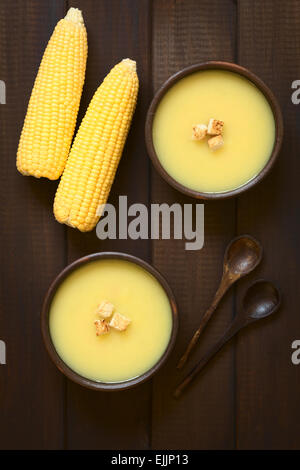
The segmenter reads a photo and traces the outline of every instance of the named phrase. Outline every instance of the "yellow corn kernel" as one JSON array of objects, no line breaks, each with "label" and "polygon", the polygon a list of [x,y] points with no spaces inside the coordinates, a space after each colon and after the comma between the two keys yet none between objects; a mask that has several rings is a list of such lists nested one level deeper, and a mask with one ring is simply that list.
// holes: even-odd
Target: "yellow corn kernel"
[{"label": "yellow corn kernel", "polygon": [[101,209],[106,203],[122,152],[136,104],[138,88],[138,79],[136,71],[136,63],[129,59],[124,59],[111,70],[93,96],[73,143],[66,166],[57,190],[54,203],[54,213],[58,222],[63,223],[83,231],[90,231],[95,227],[101,215]]},{"label": "yellow corn kernel", "polygon": [[38,178],[45,177],[54,180],[60,177],[63,171],[68,155],[76,123],[77,115],[84,81],[87,55],[87,35],[82,16],[81,11],[74,8],[70,8],[65,18],[58,22],[45,50],[34,85],[30,99],[20,139],[17,155],[17,168],[24,175],[31,175]]}]

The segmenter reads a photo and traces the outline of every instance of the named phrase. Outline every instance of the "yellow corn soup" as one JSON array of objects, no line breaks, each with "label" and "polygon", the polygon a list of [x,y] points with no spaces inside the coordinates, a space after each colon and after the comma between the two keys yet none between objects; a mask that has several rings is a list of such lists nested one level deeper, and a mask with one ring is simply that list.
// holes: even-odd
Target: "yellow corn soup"
[{"label": "yellow corn soup", "polygon": [[[138,376],[149,370],[162,356],[169,342],[172,328],[172,315],[170,303],[164,290],[156,279],[144,269],[134,263],[122,260],[108,259],[93,261],[79,268],[69,275],[63,282],[56,293],[51,304],[49,315],[49,322],[51,338],[58,354],[69,367],[81,375],[94,381],[109,382],[125,381]],[[121,332],[111,328],[109,333],[97,337],[94,322],[98,318],[95,312],[97,307],[104,299],[114,304],[116,311],[130,319],[131,323],[126,330]]]},{"label": "yellow corn soup", "polygon": [[[253,83],[236,73],[219,70],[208,70],[196,72],[182,79],[172,86],[162,99],[156,110],[153,125],[153,140],[155,149],[160,162],[170,176],[183,185],[194,190],[204,192],[224,192],[238,188],[255,177],[266,164],[271,155],[275,138],[275,120],[270,106],[264,95]],[[211,118],[224,121],[224,128],[223,133],[224,145],[213,152],[208,146],[207,141],[209,136],[200,141],[192,140],[192,127],[196,124],[207,124]]]}]

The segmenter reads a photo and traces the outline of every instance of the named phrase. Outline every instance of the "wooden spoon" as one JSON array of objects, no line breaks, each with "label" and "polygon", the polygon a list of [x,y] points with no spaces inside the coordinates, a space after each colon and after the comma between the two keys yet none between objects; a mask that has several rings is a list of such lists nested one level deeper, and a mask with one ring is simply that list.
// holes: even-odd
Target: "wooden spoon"
[{"label": "wooden spoon", "polygon": [[224,335],[199,362],[176,389],[174,393],[174,397],[177,398],[181,395],[183,391],[192,381],[196,376],[206,365],[209,361],[223,346],[227,342],[243,328],[254,322],[270,315],[277,311],[281,303],[281,297],[277,288],[270,282],[263,280],[258,280],[249,287],[243,300],[243,309],[237,315]]},{"label": "wooden spoon", "polygon": [[212,303],[201,319],[199,327],[194,334],[185,352],[178,363],[177,368],[180,369],[184,366],[191,352],[194,348],[200,336],[220,301],[232,284],[255,269],[262,259],[263,250],[261,244],[255,239],[248,235],[244,235],[234,238],[228,245],[225,252],[223,264],[223,273],[221,281]]}]

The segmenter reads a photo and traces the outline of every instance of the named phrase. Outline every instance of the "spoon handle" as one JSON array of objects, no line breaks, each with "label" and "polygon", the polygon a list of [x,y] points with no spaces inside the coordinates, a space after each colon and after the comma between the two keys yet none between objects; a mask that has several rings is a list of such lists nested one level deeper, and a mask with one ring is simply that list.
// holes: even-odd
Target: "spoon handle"
[{"label": "spoon handle", "polygon": [[212,315],[216,309],[219,303],[226,292],[236,279],[229,277],[226,272],[222,278],[221,282],[213,300],[210,306],[205,313],[201,319],[200,324],[198,328],[195,332],[187,347],[187,348],[179,361],[177,365],[177,369],[181,369],[186,362],[190,354],[195,347],[197,343],[199,338]]},{"label": "spoon handle", "polygon": [[239,323],[234,321],[220,340],[207,352],[191,371],[179,385],[176,389],[174,393],[174,398],[179,398],[184,390],[193,380],[200,371],[206,366],[209,361],[224,345],[227,342],[244,326]]}]

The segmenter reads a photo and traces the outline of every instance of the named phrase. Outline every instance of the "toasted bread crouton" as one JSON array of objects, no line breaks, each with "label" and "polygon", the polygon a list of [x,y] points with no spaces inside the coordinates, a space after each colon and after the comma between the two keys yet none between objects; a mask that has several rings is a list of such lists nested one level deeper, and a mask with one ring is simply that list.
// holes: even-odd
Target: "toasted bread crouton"
[{"label": "toasted bread crouton", "polygon": [[218,149],[223,146],[224,142],[223,137],[220,135],[216,135],[218,136],[213,137],[208,140],[208,145],[210,149],[214,151]]},{"label": "toasted bread crouton", "polygon": [[207,133],[210,135],[218,135],[222,134],[223,130],[224,123],[223,121],[212,118],[211,118],[208,125]]},{"label": "toasted bread crouton", "polygon": [[192,132],[192,139],[195,140],[203,140],[207,133],[207,126],[204,124],[197,124],[192,127],[193,134]]},{"label": "toasted bread crouton", "polygon": [[110,329],[108,324],[105,319],[101,319],[99,320],[95,320],[94,322],[96,329],[96,335],[99,336],[108,333],[109,329]]},{"label": "toasted bread crouton", "polygon": [[114,309],[114,305],[111,303],[105,300],[100,303],[97,308],[96,313],[97,314],[102,318],[104,318],[106,319],[112,316]]},{"label": "toasted bread crouton", "polygon": [[122,331],[126,330],[129,325],[131,322],[131,320],[117,312],[116,312],[113,316],[109,324],[110,327],[117,329],[117,330]]}]

